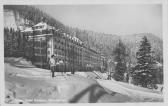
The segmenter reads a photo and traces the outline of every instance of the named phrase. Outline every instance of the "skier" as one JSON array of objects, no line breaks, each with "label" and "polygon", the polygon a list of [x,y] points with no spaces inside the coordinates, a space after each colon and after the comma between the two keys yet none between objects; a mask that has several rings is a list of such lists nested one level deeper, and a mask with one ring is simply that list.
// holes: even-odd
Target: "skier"
[{"label": "skier", "polygon": [[50,66],[50,68],[52,75],[52,79],[54,77],[55,65],[56,65],[55,62],[54,55],[52,55],[49,62]]}]

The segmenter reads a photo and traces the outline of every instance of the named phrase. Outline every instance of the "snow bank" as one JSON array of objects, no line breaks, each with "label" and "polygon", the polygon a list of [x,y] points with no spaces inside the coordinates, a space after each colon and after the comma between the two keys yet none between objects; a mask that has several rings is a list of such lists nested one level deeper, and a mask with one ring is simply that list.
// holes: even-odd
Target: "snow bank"
[{"label": "snow bank", "polygon": [[96,75],[100,77],[100,79],[104,79],[104,80],[108,78],[106,77],[108,77],[106,73],[102,73],[98,71],[93,71]]},{"label": "snow bank", "polygon": [[75,72],[76,75],[79,75],[86,78],[89,76],[84,72]]},{"label": "snow bank", "polygon": [[157,88],[158,86],[157,91],[161,91],[162,93],[163,89],[163,85],[161,84],[157,84]]},{"label": "snow bank", "polygon": [[8,63],[12,63],[14,65],[19,65],[17,66],[21,65],[24,66],[22,65],[27,66],[33,66],[31,62],[32,61],[29,61],[22,57],[17,58],[11,57],[7,57],[3,60]]},{"label": "snow bank", "polygon": [[122,93],[120,94],[128,95],[128,96],[133,98],[134,99],[144,101],[163,101],[163,95],[161,94],[154,93],[150,92],[146,92],[139,90],[135,89],[131,89],[127,87],[125,87],[120,84],[116,81],[112,80],[99,80],[101,79],[97,80],[99,84],[106,88],[115,92]]},{"label": "snow bank", "polygon": [[[5,101],[6,99],[6,103],[24,103],[29,102],[30,104],[30,101],[25,101],[28,100],[34,100],[32,99],[41,100],[39,99],[45,100],[44,103],[46,103],[51,102],[47,100],[50,100],[58,103],[59,101],[70,102],[68,101],[74,98],[77,99],[81,96],[80,100],[77,102],[91,102],[89,101],[97,98],[96,102],[130,102],[131,98],[134,102],[137,101],[150,101],[148,100],[155,101],[160,100],[162,99],[162,95],[146,92],[136,89],[130,89],[130,88],[123,85],[118,82],[111,80],[112,81],[106,80],[94,80],[98,78],[98,75],[92,72],[75,72],[75,75],[57,75],[59,73],[55,73],[57,76],[53,78],[51,78],[51,74],[49,70],[42,69],[38,68],[24,68],[16,67],[15,65],[11,65],[7,63],[5,63],[5,85],[6,93],[5,91],[6,96]],[[21,63],[25,63],[26,64],[22,58],[15,58],[7,61],[11,61],[16,63],[16,65]],[[107,92],[100,86],[101,84],[104,88],[108,88],[110,92],[107,93]],[[101,97],[99,97],[95,95],[104,95]],[[36,101],[32,103],[36,103],[39,101]],[[98,83],[100,84],[99,86]],[[113,93],[116,92],[118,93]]]},{"label": "snow bank", "polygon": [[29,61],[22,57],[18,57],[20,58],[15,58],[14,61],[15,61],[19,64],[26,65],[32,65],[31,61]]},{"label": "snow bank", "polygon": [[95,72],[75,72],[75,74],[86,78],[93,79],[104,79],[101,74],[99,74]]}]

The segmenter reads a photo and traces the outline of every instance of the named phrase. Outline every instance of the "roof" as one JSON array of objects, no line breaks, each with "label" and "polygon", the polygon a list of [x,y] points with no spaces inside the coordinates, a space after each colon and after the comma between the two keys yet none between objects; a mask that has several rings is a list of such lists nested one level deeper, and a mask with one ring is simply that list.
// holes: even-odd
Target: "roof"
[{"label": "roof", "polygon": [[32,32],[33,31],[31,27],[27,28],[26,29],[21,31],[22,32]]},{"label": "roof", "polygon": [[73,36],[72,39],[73,40],[77,42],[82,43],[82,41],[78,38],[75,36]]},{"label": "roof", "polygon": [[[44,26],[45,27],[34,29],[37,30],[41,30],[50,29],[54,29],[56,31],[59,31],[61,29],[55,29],[56,28],[52,26],[51,26],[44,22],[41,22],[33,26],[34,27]],[[63,33],[64,36],[70,39],[72,39],[72,40],[81,44],[83,44],[83,43],[80,39],[75,36],[73,36],[73,37],[65,33]],[[34,30],[30,27],[28,28],[27,28],[21,32],[31,32]]]},{"label": "roof", "polygon": [[51,26],[44,22],[41,22],[33,26],[34,27],[44,26],[44,27],[37,29],[34,30],[40,30],[51,29],[55,29],[55,27]]},{"label": "roof", "polygon": [[39,23],[33,26],[37,26],[48,25],[46,23],[42,22]]}]

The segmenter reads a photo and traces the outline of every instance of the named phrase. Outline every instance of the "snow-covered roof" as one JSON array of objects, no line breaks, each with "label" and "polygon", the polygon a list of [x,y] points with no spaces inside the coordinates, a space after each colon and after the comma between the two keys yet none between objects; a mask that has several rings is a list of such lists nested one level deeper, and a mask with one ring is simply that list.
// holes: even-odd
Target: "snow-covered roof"
[{"label": "snow-covered roof", "polygon": [[47,24],[47,28],[50,29],[54,29],[56,28],[48,25]]},{"label": "snow-covered roof", "polygon": [[33,31],[31,27],[27,28],[25,28],[25,30],[20,31],[22,32],[32,32]]},{"label": "snow-covered roof", "polygon": [[164,65],[162,63],[158,62],[156,62],[156,63],[158,67],[162,67]]},{"label": "snow-covered roof", "polygon": [[[41,22],[33,26],[35,29],[36,30],[40,30],[51,29],[55,29],[55,27],[51,26],[44,22]],[[39,28],[37,28],[38,26]],[[40,28],[40,27],[41,27],[42,28]]]},{"label": "snow-covered roof", "polygon": [[44,26],[42,25],[46,26],[47,24],[48,23],[41,22],[33,26]]},{"label": "snow-covered roof", "polygon": [[73,37],[68,34],[64,33],[62,33],[64,36],[72,40],[81,44],[83,43],[80,39],[74,36]]},{"label": "snow-covered roof", "polygon": [[[54,29],[56,31],[60,31],[60,29],[55,29],[55,27],[51,26],[44,22],[41,22],[33,26],[35,28],[33,29],[37,31],[38,30],[52,29]],[[80,39],[75,36],[73,36],[73,37],[65,33],[61,33],[64,34],[62,35],[72,40],[81,44],[83,44],[83,43]],[[32,32],[33,31],[31,27],[29,28],[27,28],[21,32]]]},{"label": "snow-covered roof", "polygon": [[73,36],[72,39],[73,40],[77,42],[82,44],[82,41],[78,38],[75,36]]}]

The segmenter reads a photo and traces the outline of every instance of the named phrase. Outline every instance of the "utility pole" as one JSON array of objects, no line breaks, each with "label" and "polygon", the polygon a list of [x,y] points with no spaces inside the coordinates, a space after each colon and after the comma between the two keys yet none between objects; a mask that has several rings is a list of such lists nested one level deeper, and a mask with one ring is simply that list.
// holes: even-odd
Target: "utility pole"
[{"label": "utility pole", "polygon": [[13,56],[13,35],[14,37],[12,28],[10,29],[11,37],[11,51],[10,55]]},{"label": "utility pole", "polygon": [[41,69],[43,65],[43,58],[42,60],[43,57],[42,52],[42,48],[41,41],[42,43],[42,38],[40,38],[40,49],[41,61]]},{"label": "utility pole", "polygon": [[66,43],[67,43],[66,39],[67,39],[65,35],[65,73],[67,71],[66,68],[66,51],[67,53],[66,48]]},{"label": "utility pole", "polygon": [[[73,60],[72,64],[73,62],[72,66],[73,66],[72,70],[72,74],[74,74],[74,63],[75,59],[73,58],[75,58],[74,54],[75,56],[74,48],[74,44],[71,45],[73,45],[72,48],[73,46],[72,51],[72,60]],[[74,42],[73,41],[73,43],[74,43]]]},{"label": "utility pole", "polygon": [[112,63],[112,60],[110,59],[107,60],[108,64],[108,68],[109,72],[108,79],[111,80],[111,72],[112,66],[111,68],[110,63]]},{"label": "utility pole", "polygon": [[47,47],[48,43],[47,45],[47,34],[45,37],[45,49],[46,53],[46,57],[45,61],[46,59],[45,64],[45,68],[46,66],[48,70],[49,69],[48,64],[48,59],[47,55],[48,57]]},{"label": "utility pole", "polygon": [[53,56],[54,52],[54,29],[52,27],[52,34],[51,37],[52,35],[51,43],[52,41],[51,46],[51,53]]},{"label": "utility pole", "polygon": [[35,47],[35,39],[34,32],[34,28],[32,26],[32,28],[33,32],[32,30],[33,42],[33,52],[32,56],[33,54],[32,59],[33,64],[34,63],[35,53],[35,49],[34,51]]}]

